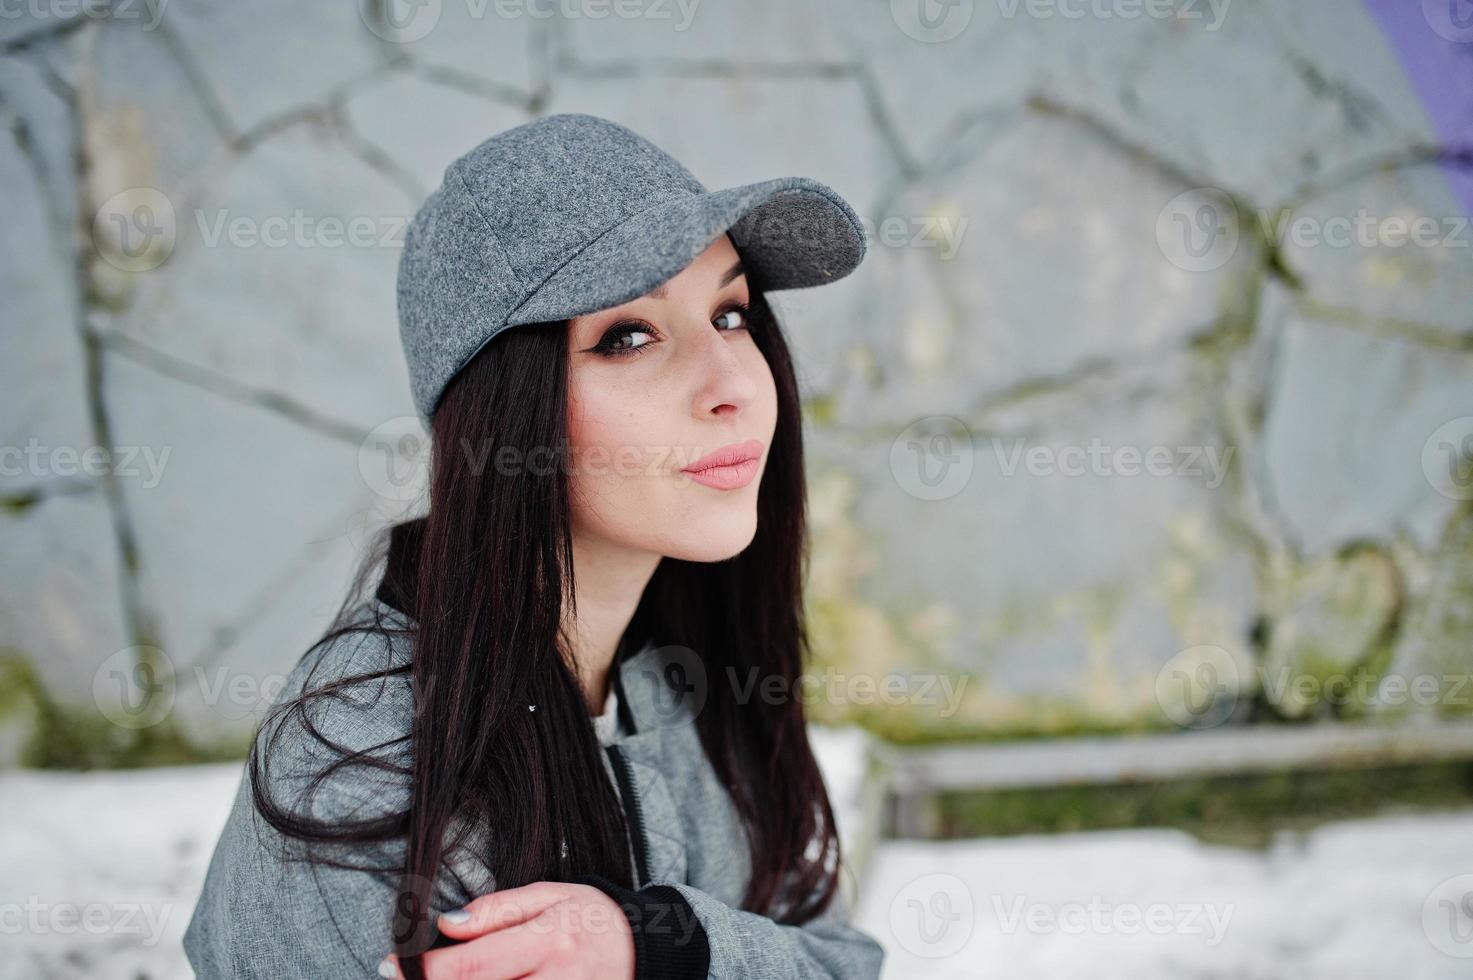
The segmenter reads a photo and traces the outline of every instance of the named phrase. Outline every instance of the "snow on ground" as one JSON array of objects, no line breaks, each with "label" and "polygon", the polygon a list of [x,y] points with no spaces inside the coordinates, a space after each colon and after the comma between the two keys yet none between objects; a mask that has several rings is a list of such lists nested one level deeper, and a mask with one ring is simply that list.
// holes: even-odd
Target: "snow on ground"
[{"label": "snow on ground", "polygon": [[114,978],[164,980],[193,976],[180,944],[219,833],[223,827],[241,777],[241,764],[77,773],[20,770],[0,772],[0,951],[0,978]]},{"label": "snow on ground", "polygon": [[[1207,846],[1173,830],[1141,830],[930,843],[891,841],[879,845],[864,881],[855,921],[887,947],[885,980],[976,978],[1130,977],[1134,980],[1247,980],[1316,977],[1438,980],[1473,977],[1473,876],[1473,850],[1473,812],[1393,816],[1327,825],[1305,835],[1282,834],[1266,852]],[[241,776],[239,764],[104,773],[0,772],[0,978],[188,978],[191,974],[179,944],[206,868]],[[815,733],[815,743],[847,839],[854,834],[864,738],[838,730]]]},{"label": "snow on ground", "polygon": [[944,842],[883,842],[877,850],[856,911],[856,921],[887,947],[885,980],[987,978],[1091,978],[1265,980],[1269,978],[1335,978],[1339,980],[1467,980],[1473,976],[1473,816],[1473,810],[1372,818],[1326,824],[1306,834],[1281,833],[1265,852],[1202,844],[1188,834],[1164,828]]}]

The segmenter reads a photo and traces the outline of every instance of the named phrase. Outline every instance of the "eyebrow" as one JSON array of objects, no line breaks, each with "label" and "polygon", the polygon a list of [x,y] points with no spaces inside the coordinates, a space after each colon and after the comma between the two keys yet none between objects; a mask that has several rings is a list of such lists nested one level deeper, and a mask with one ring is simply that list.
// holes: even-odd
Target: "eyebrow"
[{"label": "eyebrow", "polygon": [[[723,288],[736,278],[745,274],[745,269],[740,258],[724,273],[718,282],[717,288]],[[658,299],[666,299],[666,285],[662,284],[649,291],[646,295],[651,298]]]}]

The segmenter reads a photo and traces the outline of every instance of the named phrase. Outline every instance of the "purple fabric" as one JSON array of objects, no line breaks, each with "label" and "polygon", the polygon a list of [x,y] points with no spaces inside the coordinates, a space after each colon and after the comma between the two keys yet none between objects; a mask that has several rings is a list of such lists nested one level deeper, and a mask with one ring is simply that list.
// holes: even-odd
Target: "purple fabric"
[{"label": "purple fabric", "polygon": [[1464,153],[1463,165],[1450,164],[1444,168],[1453,193],[1465,214],[1473,215],[1473,0],[1363,0],[1397,54],[1430,119],[1436,137],[1443,147]]}]

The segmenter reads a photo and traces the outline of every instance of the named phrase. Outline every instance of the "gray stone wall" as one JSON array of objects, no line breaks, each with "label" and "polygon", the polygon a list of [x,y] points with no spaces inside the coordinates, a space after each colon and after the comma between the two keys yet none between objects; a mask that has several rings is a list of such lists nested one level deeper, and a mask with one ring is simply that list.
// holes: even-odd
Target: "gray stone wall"
[{"label": "gray stone wall", "polygon": [[[814,539],[810,600],[822,719],[859,718],[898,738],[1210,724],[1368,711],[1467,712],[1473,639],[1473,236],[1451,179],[1473,151],[1440,133],[1368,8],[1335,0],[917,4],[796,0],[582,3],[137,0],[112,4],[29,0],[0,16],[0,171],[8,205],[0,236],[5,356],[0,362],[0,762],[69,763],[182,759],[237,748],[280,678],[325,624],[370,529],[414,509],[424,458],[398,347],[392,295],[398,231],[450,160],[489,134],[548,112],[587,111],[617,119],[666,147],[712,187],[795,173],[819,177],[853,201],[871,229],[871,256],[844,282],[777,297],[805,385]],[[1447,84],[1473,119],[1473,68]],[[1473,45],[1443,32],[1473,66]]]}]

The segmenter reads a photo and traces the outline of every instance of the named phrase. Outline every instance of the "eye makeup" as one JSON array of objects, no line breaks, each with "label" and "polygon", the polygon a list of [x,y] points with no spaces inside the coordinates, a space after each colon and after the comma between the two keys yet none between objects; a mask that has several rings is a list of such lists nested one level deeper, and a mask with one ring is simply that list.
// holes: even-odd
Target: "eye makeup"
[{"label": "eye makeup", "polygon": [[[653,326],[643,319],[620,320],[605,331],[597,344],[582,351],[608,358],[619,358],[636,356],[644,350],[658,343],[661,335]],[[740,313],[740,321],[737,325],[724,328],[724,332],[750,328],[750,304],[745,302],[729,302],[723,306],[713,318],[713,322],[732,313]],[[642,334],[655,338],[631,347],[618,345],[626,339]]]}]

